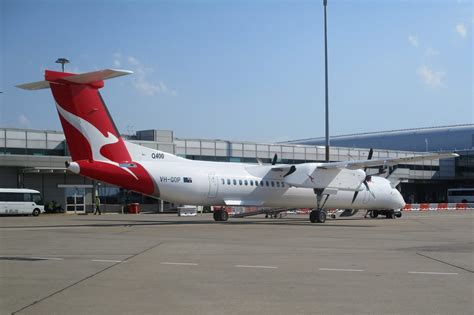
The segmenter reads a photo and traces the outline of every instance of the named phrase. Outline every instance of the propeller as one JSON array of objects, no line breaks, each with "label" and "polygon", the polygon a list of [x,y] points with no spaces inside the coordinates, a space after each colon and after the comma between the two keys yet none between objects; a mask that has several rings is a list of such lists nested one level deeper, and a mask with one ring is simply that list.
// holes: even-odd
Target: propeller
[{"label": "propeller", "polygon": [[[368,183],[369,182],[371,181],[372,175],[366,175],[364,179],[361,184],[365,184],[364,185],[369,192],[374,196],[374,195],[370,189]],[[370,148],[368,155],[367,160],[371,160],[373,155],[373,148]],[[351,204],[353,204],[355,201],[358,195],[359,191],[355,191],[353,196]],[[364,169],[364,172],[366,172],[367,168],[366,166]],[[379,175],[377,174],[376,174],[374,175]]]},{"label": "propeller", "polygon": [[275,165],[277,161],[277,159],[278,157],[276,153],[275,152],[274,158],[273,156],[272,163],[270,164]]}]

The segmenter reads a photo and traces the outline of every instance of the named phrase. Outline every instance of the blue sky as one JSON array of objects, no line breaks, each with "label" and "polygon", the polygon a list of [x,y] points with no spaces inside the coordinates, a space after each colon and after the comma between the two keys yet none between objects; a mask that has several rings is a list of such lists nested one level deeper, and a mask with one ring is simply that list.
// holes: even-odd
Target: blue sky
[{"label": "blue sky", "polygon": [[[0,92],[0,127],[11,127],[60,130],[60,125],[49,90],[30,92],[17,89],[13,85],[42,79],[44,69],[61,69],[54,61],[60,56],[72,60],[66,69],[73,72],[83,72],[106,68],[133,69],[134,75],[107,81],[101,92],[120,131],[151,129],[172,129],[177,137],[261,141],[277,141],[324,136],[324,54],[322,1],[130,1],[83,1],[1,0],[0,5]],[[456,0],[435,1],[355,0],[329,1],[328,8],[330,130],[332,135],[387,130],[468,123],[473,123],[473,30],[474,17],[472,1]]]}]

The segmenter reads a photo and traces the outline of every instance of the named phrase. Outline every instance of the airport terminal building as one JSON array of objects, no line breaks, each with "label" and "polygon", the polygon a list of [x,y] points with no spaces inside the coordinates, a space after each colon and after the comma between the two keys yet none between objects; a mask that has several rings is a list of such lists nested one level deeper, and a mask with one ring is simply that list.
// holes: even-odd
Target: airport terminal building
[{"label": "airport terminal building", "polygon": [[[101,196],[102,206],[106,212],[119,212],[123,205],[132,202],[140,202],[142,210],[156,212],[169,211],[177,206],[163,201],[125,191],[117,187],[102,183],[98,183],[77,175],[65,171],[65,163],[70,160],[63,132],[58,131],[0,128],[0,188],[28,188],[40,191],[43,195],[45,202],[56,201],[68,212],[79,213],[92,211],[92,200],[93,190]],[[387,170],[388,178],[398,186],[407,202],[445,202],[447,188],[466,187],[473,187],[474,177],[474,125],[456,126],[376,133],[372,135],[378,142],[370,142],[370,134],[354,135],[350,136],[352,142],[340,142],[340,137],[332,137],[330,156],[331,161],[355,160],[366,159],[370,147],[374,148],[373,158],[387,158],[408,157],[426,151],[455,151],[461,155],[459,158],[436,161],[428,161],[396,166]],[[155,130],[144,130],[125,137],[134,143],[174,154],[185,158],[198,160],[257,163],[257,158],[266,163],[270,163],[274,155],[278,154],[278,163],[297,164],[307,162],[323,162],[325,158],[325,149],[317,139],[308,139],[282,143],[260,143],[218,140],[173,138],[173,131]],[[420,138],[425,145],[425,150],[419,150]],[[377,173],[378,168],[367,172]],[[395,136],[402,137],[398,141]]]}]

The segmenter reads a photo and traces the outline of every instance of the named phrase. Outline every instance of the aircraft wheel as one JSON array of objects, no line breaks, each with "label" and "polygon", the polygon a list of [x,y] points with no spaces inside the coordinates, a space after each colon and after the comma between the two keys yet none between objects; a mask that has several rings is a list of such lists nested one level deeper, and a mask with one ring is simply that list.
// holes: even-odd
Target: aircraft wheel
[{"label": "aircraft wheel", "polygon": [[377,218],[378,216],[378,212],[376,210],[372,210],[370,213],[370,217],[373,218]]},{"label": "aircraft wheel", "polygon": [[215,210],[213,214],[213,217],[215,221],[220,221],[220,212],[223,210]]},{"label": "aircraft wheel", "polygon": [[222,210],[219,217],[219,221],[227,221],[229,216],[227,211],[223,210],[223,212]]},{"label": "aircraft wheel", "polygon": [[312,210],[310,214],[310,221],[313,223],[323,223],[327,220],[326,219],[327,214],[325,210]]},{"label": "aircraft wheel", "polygon": [[395,216],[398,218],[402,217],[402,213],[399,211],[395,213]]},{"label": "aircraft wheel", "polygon": [[332,219],[336,219],[336,215],[334,214],[332,214],[331,217]]},{"label": "aircraft wheel", "polygon": [[317,222],[320,223],[325,223],[327,215],[326,211],[324,210],[320,210],[318,211]]},{"label": "aircraft wheel", "polygon": [[394,216],[394,212],[393,210],[389,210],[388,212],[387,210],[386,217],[387,219],[391,219],[395,218]]}]

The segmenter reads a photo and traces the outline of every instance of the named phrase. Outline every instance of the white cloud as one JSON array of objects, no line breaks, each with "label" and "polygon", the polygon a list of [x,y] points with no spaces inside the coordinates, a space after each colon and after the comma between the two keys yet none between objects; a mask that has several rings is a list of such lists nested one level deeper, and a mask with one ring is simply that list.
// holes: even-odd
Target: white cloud
[{"label": "white cloud", "polygon": [[436,56],[440,54],[440,52],[432,48],[429,48],[425,50],[425,55],[428,56]]},{"label": "white cloud", "polygon": [[128,56],[128,60],[129,64],[136,66],[139,66],[140,64],[140,63],[137,59],[132,56]]},{"label": "white cloud", "polygon": [[30,128],[31,126],[31,121],[23,114],[21,114],[18,118],[18,122],[21,127],[24,128]]},{"label": "white cloud", "polygon": [[419,44],[417,36],[413,35],[409,35],[408,38],[408,40],[412,46],[417,47],[418,47]]},{"label": "white cloud", "polygon": [[114,53],[113,56],[114,58],[113,63],[115,67],[121,67],[121,53]]},{"label": "white cloud", "polygon": [[460,23],[458,24],[457,24],[455,29],[458,34],[463,38],[466,38],[467,32],[466,25],[464,23]]},{"label": "white cloud", "polygon": [[[162,80],[157,82],[150,79],[155,69],[146,66],[140,61],[136,58],[132,56],[127,56],[125,62],[130,69],[134,71],[133,82],[134,87],[141,95],[152,96],[156,94],[162,94],[167,95],[176,96],[177,94],[176,90],[172,89]],[[120,53],[113,54],[114,59],[113,62],[116,67],[120,67],[124,64],[122,56]]]},{"label": "white cloud", "polygon": [[143,76],[137,76],[137,78],[134,82],[134,86],[141,94],[145,95],[152,96],[155,94],[166,94],[170,95],[175,96],[177,95],[176,91],[169,88],[166,85],[163,81],[159,81],[158,83],[153,83],[149,81]]},{"label": "white cloud", "polygon": [[444,72],[436,71],[433,70],[424,65],[424,66],[419,67],[416,72],[420,77],[426,85],[432,88],[439,87],[443,85],[443,79],[445,75],[445,73]]}]

